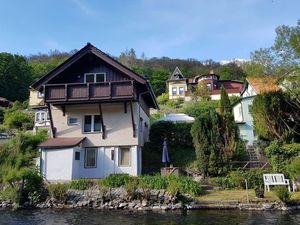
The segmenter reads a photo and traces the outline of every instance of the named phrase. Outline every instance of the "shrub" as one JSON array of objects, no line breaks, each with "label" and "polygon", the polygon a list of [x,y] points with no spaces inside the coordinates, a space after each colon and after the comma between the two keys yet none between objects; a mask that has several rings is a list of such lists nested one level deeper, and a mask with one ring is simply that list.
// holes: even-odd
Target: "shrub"
[{"label": "shrub", "polygon": [[167,93],[162,93],[161,95],[157,97],[157,102],[160,104],[166,104],[169,100],[169,94]]},{"label": "shrub", "polygon": [[100,186],[104,186],[113,188],[122,186],[126,186],[125,185],[129,179],[130,179],[129,174],[110,174],[110,175],[106,177],[102,180],[99,183]]},{"label": "shrub", "polygon": [[264,173],[267,173],[267,171],[262,169],[250,169],[249,171],[245,172],[245,177],[247,180],[248,184],[248,188],[262,188],[264,187],[263,176]]},{"label": "shrub", "polygon": [[56,184],[50,184],[48,187],[49,193],[50,191],[51,197],[52,197],[61,202],[64,202],[66,198],[66,193],[69,187],[69,185],[68,184],[58,183]]},{"label": "shrub", "polygon": [[276,195],[282,202],[287,203],[290,199],[291,197],[289,192],[287,188],[283,186],[278,186],[274,188]]},{"label": "shrub", "polygon": [[35,205],[45,200],[46,200],[47,196],[48,196],[48,192],[44,185],[43,178],[37,171],[32,171],[34,172],[30,172],[24,177],[25,179],[24,193],[27,195],[22,197],[28,198],[29,202],[30,200],[30,205]]},{"label": "shrub", "polygon": [[299,181],[300,181],[300,156],[296,158],[287,166],[287,170],[289,174],[294,180]]},{"label": "shrub", "polygon": [[245,179],[244,175],[245,175],[243,172],[239,171],[232,171],[227,175],[228,181],[228,183],[230,188],[237,188],[242,189],[240,188],[245,188]]},{"label": "shrub", "polygon": [[229,181],[227,177],[212,177],[214,178],[210,178],[209,180],[211,184],[211,185],[219,187],[223,189],[227,189],[231,187],[230,186]]},{"label": "shrub", "polygon": [[203,191],[199,183],[193,180],[191,179],[193,178],[182,176],[170,176],[168,177],[169,181],[169,184],[167,185],[171,186],[172,182],[177,182],[179,187],[179,192],[182,193],[187,193],[195,196],[199,195],[203,193]]},{"label": "shrub", "polygon": [[15,203],[19,203],[19,197],[17,188],[7,188],[0,191],[0,199],[3,200],[10,201]]},{"label": "shrub", "polygon": [[83,190],[89,189],[93,184],[91,180],[85,179],[81,179],[77,180],[72,180],[70,184],[70,188],[72,189]]},{"label": "shrub", "polygon": [[166,178],[161,176],[158,174],[154,176],[143,176],[139,177],[139,187],[143,188],[154,189],[166,189],[168,184],[168,183]]}]

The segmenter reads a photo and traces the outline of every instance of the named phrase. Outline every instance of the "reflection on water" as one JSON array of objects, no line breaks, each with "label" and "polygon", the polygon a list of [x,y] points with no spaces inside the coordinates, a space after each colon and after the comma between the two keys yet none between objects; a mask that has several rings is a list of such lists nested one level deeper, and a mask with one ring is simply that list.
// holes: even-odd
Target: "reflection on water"
[{"label": "reflection on water", "polygon": [[106,211],[83,209],[76,209],[72,210],[68,209],[48,209],[46,210],[20,210],[16,211],[0,210],[0,225],[83,225],[115,225],[119,224],[124,225],[154,225],[158,224],[167,225],[173,225],[177,224],[184,225],[236,225],[240,224],[251,225],[256,225],[266,224],[271,225],[275,224],[286,225],[300,225],[300,211],[291,213],[283,212],[271,212],[224,210],[220,211],[216,210],[179,211],[171,212],[141,212],[119,211]]}]

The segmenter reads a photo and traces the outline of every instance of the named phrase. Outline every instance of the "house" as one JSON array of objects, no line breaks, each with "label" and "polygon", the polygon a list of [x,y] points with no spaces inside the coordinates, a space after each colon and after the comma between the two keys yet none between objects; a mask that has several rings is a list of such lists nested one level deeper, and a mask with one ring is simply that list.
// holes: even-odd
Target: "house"
[{"label": "house", "polygon": [[113,173],[127,173],[131,175],[140,175],[141,168],[142,147],[148,139],[148,131],[150,126],[149,115],[150,108],[158,109],[155,96],[148,81],[144,78],[118,62],[89,43],[55,69],[30,86],[30,106],[36,110],[35,123],[36,130],[43,128],[49,129],[50,138],[39,145],[40,149],[40,171],[48,181],[69,180],[83,178],[102,178]]},{"label": "house", "polygon": [[254,127],[252,114],[252,106],[254,97],[258,94],[280,90],[280,88],[277,84],[277,79],[273,77],[250,77],[245,81],[247,81],[246,85],[244,89],[241,94],[241,98],[233,106],[233,112],[235,121],[238,125],[240,133],[240,137],[245,140],[248,146],[252,146],[254,141],[258,139]]},{"label": "house", "polygon": [[190,102],[191,98],[191,89],[195,88],[200,84],[205,84],[210,93],[211,100],[220,100],[221,96],[221,87],[223,86],[226,90],[229,96],[240,96],[243,89],[243,81],[227,80],[220,80],[220,76],[216,74],[211,70],[209,74],[205,74],[196,76],[192,79],[188,79],[184,77],[182,73],[178,67],[176,67],[167,83],[168,91],[169,95],[169,99],[176,99],[180,98]]}]

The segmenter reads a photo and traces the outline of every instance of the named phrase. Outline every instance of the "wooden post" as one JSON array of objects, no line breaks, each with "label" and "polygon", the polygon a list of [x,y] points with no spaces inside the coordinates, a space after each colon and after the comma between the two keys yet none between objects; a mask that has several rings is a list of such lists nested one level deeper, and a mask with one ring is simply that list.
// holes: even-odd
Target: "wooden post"
[{"label": "wooden post", "polygon": [[105,139],[106,137],[106,130],[103,120],[103,115],[101,103],[99,103],[98,107],[99,105],[99,109],[100,119],[102,130],[102,138]]},{"label": "wooden post", "polygon": [[54,139],[56,136],[56,131],[54,127],[52,114],[50,105],[48,102],[47,105],[49,116],[51,129],[53,137]]},{"label": "wooden post", "polygon": [[132,101],[130,101],[130,105],[131,115],[132,124],[133,130],[133,137],[136,137],[136,125],[135,124],[133,112]]},{"label": "wooden post", "polygon": [[248,190],[248,186],[247,179],[245,179],[246,190],[247,202],[248,203],[249,203],[249,199]]}]

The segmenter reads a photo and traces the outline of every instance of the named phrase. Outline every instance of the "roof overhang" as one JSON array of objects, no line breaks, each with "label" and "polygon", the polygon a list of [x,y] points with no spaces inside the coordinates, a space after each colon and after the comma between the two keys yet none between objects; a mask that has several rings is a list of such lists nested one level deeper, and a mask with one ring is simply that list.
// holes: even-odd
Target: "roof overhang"
[{"label": "roof overhang", "polygon": [[85,137],[70,137],[66,138],[60,137],[62,138],[50,138],[47,140],[38,145],[40,147],[44,149],[45,148],[49,149],[58,148],[68,148],[77,146],[81,144],[85,139]]}]

